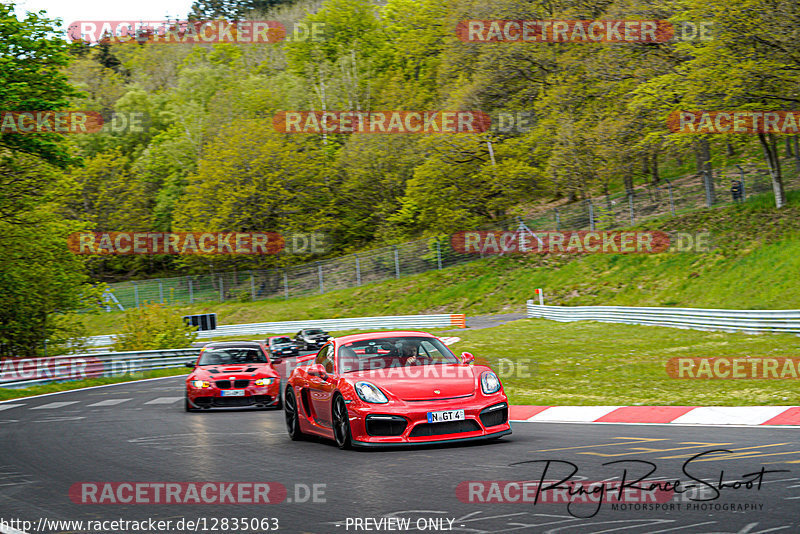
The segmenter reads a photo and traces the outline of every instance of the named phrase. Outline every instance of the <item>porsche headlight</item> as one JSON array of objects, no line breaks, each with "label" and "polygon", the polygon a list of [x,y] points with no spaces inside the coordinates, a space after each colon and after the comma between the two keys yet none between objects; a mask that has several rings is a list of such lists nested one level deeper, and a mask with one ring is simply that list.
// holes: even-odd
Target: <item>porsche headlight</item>
[{"label": "porsche headlight", "polygon": [[266,386],[270,385],[274,382],[275,378],[263,378],[255,381],[255,385],[260,386]]},{"label": "porsche headlight", "polygon": [[368,382],[357,382],[355,385],[355,389],[359,397],[366,402],[379,404],[388,403],[388,399],[384,393],[376,386]]},{"label": "porsche headlight", "polygon": [[190,385],[195,388],[201,389],[202,388],[210,388],[211,386],[209,382],[200,380],[192,380],[191,382],[190,380]]},{"label": "porsche headlight", "polygon": [[500,390],[501,385],[499,380],[497,376],[494,372],[490,371],[485,371],[481,376],[481,388],[484,394],[491,394],[495,393]]}]

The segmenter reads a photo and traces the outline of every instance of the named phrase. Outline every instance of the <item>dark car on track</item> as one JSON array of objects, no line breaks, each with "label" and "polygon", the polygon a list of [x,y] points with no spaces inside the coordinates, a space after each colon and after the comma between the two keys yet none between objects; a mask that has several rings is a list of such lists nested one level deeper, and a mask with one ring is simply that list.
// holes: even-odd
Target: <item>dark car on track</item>
[{"label": "dark car on track", "polygon": [[300,346],[302,350],[317,350],[326,344],[331,337],[328,333],[318,328],[310,328],[299,331],[295,336],[295,342]]},{"label": "dark car on track", "polygon": [[238,341],[232,342],[208,343],[202,350],[196,362],[186,364],[194,369],[186,380],[186,390],[185,407],[186,411],[216,407],[241,407],[252,406],[260,408],[281,408],[280,375],[272,366],[281,360],[275,357],[270,359],[266,346],[259,342]]},{"label": "dark car on track", "polygon": [[269,352],[272,357],[293,356],[299,355],[299,348],[295,342],[288,336],[273,336],[267,339]]}]

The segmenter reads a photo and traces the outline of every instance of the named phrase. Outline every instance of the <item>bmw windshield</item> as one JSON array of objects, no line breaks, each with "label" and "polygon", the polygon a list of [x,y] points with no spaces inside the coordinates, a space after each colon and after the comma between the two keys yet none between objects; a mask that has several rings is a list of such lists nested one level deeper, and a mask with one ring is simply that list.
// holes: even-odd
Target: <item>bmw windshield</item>
[{"label": "bmw windshield", "polygon": [[340,347],[338,352],[339,372],[344,373],[374,369],[401,367],[416,365],[456,364],[461,362],[439,339],[424,337],[393,337],[389,338],[369,339],[345,344]]},{"label": "bmw windshield", "polygon": [[200,358],[198,365],[202,366],[211,365],[228,365],[268,363],[268,360],[261,350],[254,348],[220,348],[216,349],[210,349],[203,352]]}]

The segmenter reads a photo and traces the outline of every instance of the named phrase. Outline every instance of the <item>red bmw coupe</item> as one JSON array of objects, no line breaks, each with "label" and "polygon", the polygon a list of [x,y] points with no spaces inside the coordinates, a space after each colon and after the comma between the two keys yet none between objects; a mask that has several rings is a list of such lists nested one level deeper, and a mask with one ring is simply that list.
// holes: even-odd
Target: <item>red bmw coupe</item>
[{"label": "red bmw coupe", "polygon": [[435,336],[422,332],[382,332],[346,336],[330,340],[317,354],[299,358],[298,362],[308,363],[293,370],[285,390],[284,409],[288,434],[295,441],[307,434],[333,439],[340,448],[419,444],[498,438],[511,433],[508,417],[508,401],[497,375],[487,366],[470,365],[475,359],[467,352],[458,358]]},{"label": "red bmw coupe", "polygon": [[185,405],[186,411],[193,411],[198,408],[227,407],[243,407],[248,406],[280,408],[280,375],[271,365],[282,361],[274,356],[271,361],[263,344],[258,342],[237,341],[213,343],[207,344],[202,350],[196,363],[187,365],[194,367],[194,371],[186,378],[186,394]]}]

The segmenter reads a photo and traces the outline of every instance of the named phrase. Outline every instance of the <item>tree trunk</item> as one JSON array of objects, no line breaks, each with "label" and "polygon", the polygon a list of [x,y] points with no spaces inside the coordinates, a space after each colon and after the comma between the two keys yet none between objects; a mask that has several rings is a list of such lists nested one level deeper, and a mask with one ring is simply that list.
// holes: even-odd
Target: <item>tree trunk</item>
[{"label": "tree trunk", "polygon": [[633,192],[633,180],[632,176],[630,172],[626,172],[624,176],[624,181],[625,189],[627,194],[632,194]]},{"label": "tree trunk", "polygon": [[798,135],[794,135],[794,150],[795,166],[796,172],[800,173],[800,140]]},{"label": "tree trunk", "polygon": [[775,136],[772,134],[759,133],[758,137],[764,151],[765,158],[768,165],[772,183],[776,206],[778,208],[784,207],[786,203],[786,198],[782,176],[777,144]]},{"label": "tree trunk", "polygon": [[652,181],[653,185],[657,185],[660,181],[659,169],[658,154],[657,152],[653,152],[652,157]]},{"label": "tree trunk", "polygon": [[735,155],[735,151],[733,145],[729,142],[727,143],[726,144],[727,156],[730,157],[736,156]]},{"label": "tree trunk", "polygon": [[790,159],[793,155],[792,146],[790,137],[786,136],[785,139],[785,147],[786,157]]}]

